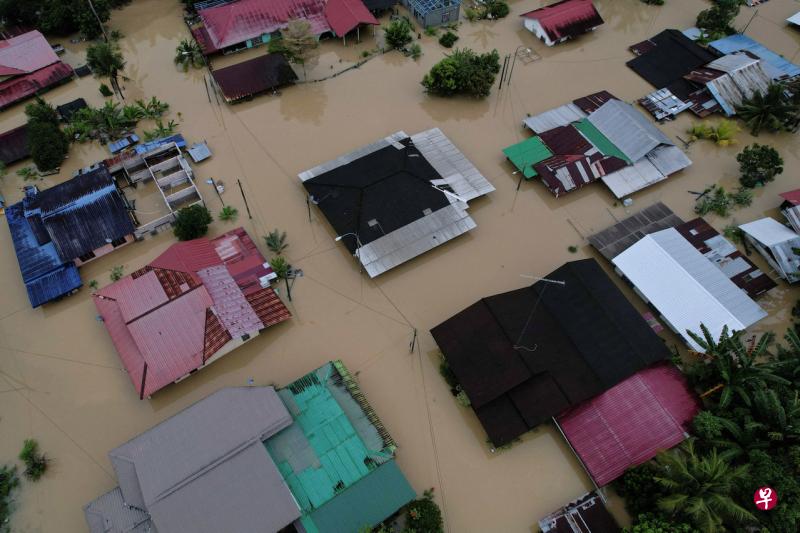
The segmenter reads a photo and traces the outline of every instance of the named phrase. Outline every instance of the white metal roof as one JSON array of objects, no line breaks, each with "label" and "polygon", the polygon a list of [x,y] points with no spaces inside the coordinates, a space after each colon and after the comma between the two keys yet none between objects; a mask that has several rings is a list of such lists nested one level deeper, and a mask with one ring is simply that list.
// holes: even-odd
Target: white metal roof
[{"label": "white metal roof", "polygon": [[740,229],[764,245],[769,247],[783,243],[791,240],[800,238],[797,234],[790,229],[773,218],[767,217],[748,223],[740,225]]},{"label": "white metal roof", "polygon": [[701,349],[686,333],[687,329],[698,334],[703,323],[716,338],[726,325],[732,331],[743,330],[768,314],[732,282],[723,272],[716,267],[672,227],[646,236],[611,260],[616,266],[687,342],[693,349]]},{"label": "white metal roof", "polygon": [[633,193],[665,179],[667,176],[660,172],[652,162],[647,158],[643,158],[632,165],[624,167],[601,178],[603,182],[612,192],[616,198],[621,199],[626,197]]},{"label": "white metal roof", "polygon": [[569,103],[533,116],[528,117],[523,120],[524,125],[537,134],[545,132],[561,126],[565,126],[582,119],[587,116],[576,104]]},{"label": "white metal roof", "polygon": [[800,26],[800,12],[798,12],[791,16],[786,19],[790,24],[792,24]]},{"label": "white metal roof", "polygon": [[618,100],[609,100],[587,117],[589,121],[633,162],[640,160],[659,145],[673,145],[672,141],[659,129],[631,105]]}]

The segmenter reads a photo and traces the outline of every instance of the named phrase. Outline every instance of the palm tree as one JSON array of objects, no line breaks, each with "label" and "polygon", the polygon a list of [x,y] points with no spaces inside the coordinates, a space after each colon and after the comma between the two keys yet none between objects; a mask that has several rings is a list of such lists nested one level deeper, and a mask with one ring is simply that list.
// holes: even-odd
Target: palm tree
[{"label": "palm tree", "polygon": [[196,41],[187,39],[183,39],[176,48],[176,54],[174,60],[175,64],[179,65],[183,68],[184,72],[188,71],[189,67],[200,68],[204,65],[204,59],[202,51],[200,47]]},{"label": "palm tree", "polygon": [[701,323],[702,337],[691,331],[686,331],[711,359],[712,368],[719,383],[700,396],[706,397],[722,389],[718,405],[722,410],[730,404],[735,393],[747,407],[752,404],[750,393],[756,389],[765,389],[767,383],[789,384],[789,381],[776,374],[778,364],[774,362],[759,362],[758,359],[763,356],[775,335],[765,332],[752,350],[748,350],[741,340],[741,331],[730,335],[725,325],[718,341],[715,341],[706,327]]},{"label": "palm tree", "polygon": [[666,489],[667,495],[659,499],[658,506],[661,510],[673,516],[684,517],[694,523],[697,529],[705,533],[714,533],[728,531],[727,526],[737,526],[757,521],[753,515],[734,501],[732,494],[739,484],[745,480],[748,472],[748,464],[734,467],[714,449],[706,456],[697,456],[694,447],[694,440],[690,439],[677,449],[660,453],[654,461],[658,472],[654,478],[657,483]]},{"label": "palm tree", "polygon": [[104,42],[91,45],[87,48],[87,63],[92,71],[100,75],[109,77],[113,87],[124,100],[121,89],[118,82],[118,72],[124,69],[125,62],[118,46],[112,42]]},{"label": "palm tree", "polygon": [[751,130],[752,135],[757,135],[763,129],[770,131],[778,131],[792,129],[796,123],[800,114],[800,107],[788,97],[784,85],[777,83],[771,83],[764,94],[760,92],[745,100],[736,109],[737,114],[742,118]]},{"label": "palm tree", "polygon": [[226,221],[231,221],[235,220],[238,216],[238,209],[232,206],[228,205],[223,207],[220,212],[218,216],[219,220]]},{"label": "palm tree", "polygon": [[289,245],[286,243],[287,235],[286,231],[280,232],[277,228],[272,231],[266,236],[264,236],[265,243],[268,249],[279,256]]},{"label": "palm tree", "polygon": [[291,266],[285,258],[281,256],[278,256],[269,261],[270,266],[278,278],[284,280],[285,282],[287,292],[287,296],[290,302],[292,300],[291,296],[290,287],[288,280],[290,276]]}]

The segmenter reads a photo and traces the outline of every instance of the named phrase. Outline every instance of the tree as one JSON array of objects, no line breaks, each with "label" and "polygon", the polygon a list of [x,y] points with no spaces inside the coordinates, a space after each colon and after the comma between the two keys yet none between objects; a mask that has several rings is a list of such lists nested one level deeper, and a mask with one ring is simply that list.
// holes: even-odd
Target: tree
[{"label": "tree", "polygon": [[109,77],[113,89],[122,97],[122,93],[118,81],[119,71],[124,70],[125,62],[121,52],[117,44],[113,42],[103,42],[90,45],[87,49],[87,63],[93,72],[102,76]]},{"label": "tree", "polygon": [[306,65],[314,58],[319,45],[317,38],[312,31],[310,22],[304,19],[293,19],[288,21],[287,26],[281,30],[281,39],[270,43],[270,53],[278,52],[283,54],[289,62],[302,65],[303,69],[304,79],[306,76]]},{"label": "tree", "polygon": [[234,221],[238,216],[238,210],[234,207],[229,205],[223,207],[219,213],[218,218],[223,221]]},{"label": "tree", "polygon": [[742,0],[714,0],[714,4],[711,8],[701,11],[698,15],[696,21],[696,26],[706,31],[712,39],[720,38],[735,33],[735,29],[731,25],[738,14]]},{"label": "tree", "polygon": [[191,240],[201,237],[207,233],[209,224],[213,221],[210,211],[204,205],[198,204],[193,205],[179,210],[176,217],[174,225],[174,233],[178,240],[183,241]]},{"label": "tree", "polygon": [[29,122],[32,121],[38,121],[58,125],[59,119],[56,109],[45,101],[39,96],[37,96],[33,103],[27,104],[25,108],[25,113]]},{"label": "tree", "polygon": [[758,92],[750,98],[746,98],[736,109],[737,114],[749,127],[753,135],[757,136],[762,129],[773,132],[790,130],[794,128],[800,115],[800,105],[792,100],[791,96],[787,94],[784,86],[779,83],[771,83],[764,93]]},{"label": "tree", "polygon": [[27,478],[33,481],[38,481],[48,468],[49,460],[44,454],[39,451],[39,443],[34,439],[25,439],[23,448],[19,455],[19,459],[25,463],[26,467],[24,473]]},{"label": "tree", "polygon": [[281,256],[277,256],[272,259],[269,262],[271,268],[278,278],[284,280],[287,292],[287,296],[290,302],[292,300],[291,295],[290,286],[288,281],[290,276],[291,266],[285,258]]},{"label": "tree", "polygon": [[422,84],[428,92],[442,96],[452,96],[458,94],[463,94],[478,97],[486,97],[490,93],[491,87],[500,68],[498,51],[494,50],[490,53],[478,54],[469,49],[456,49],[453,53],[447,56],[432,67],[431,71],[422,79]]},{"label": "tree", "polygon": [[[9,25],[17,25],[37,28],[45,33],[65,36],[78,31],[87,39],[93,39],[101,35],[102,31],[97,19],[104,23],[109,20],[111,8],[123,4],[118,0],[92,0],[91,6],[87,0],[26,0],[22,2],[18,0],[0,0],[0,20],[4,20]],[[97,14],[97,18],[92,11],[92,6]]]},{"label": "tree", "polygon": [[656,469],[654,462],[647,462],[629,469],[614,483],[614,487],[618,494],[624,498],[626,509],[630,515],[634,516],[653,511],[659,498],[664,495],[664,490],[655,480]]},{"label": "tree", "polygon": [[411,531],[416,531],[428,533],[443,533],[444,527],[441,511],[433,498],[433,489],[429,489],[424,492],[424,496],[409,503],[406,508],[406,524]]},{"label": "tree", "polygon": [[281,232],[276,228],[263,238],[268,249],[277,255],[281,255],[284,250],[290,245],[286,242],[287,236],[287,232]]},{"label": "tree", "polygon": [[775,176],[783,172],[783,160],[778,152],[770,146],[755,144],[745,147],[743,151],[738,154],[736,158],[740,165],[740,182],[743,187],[753,188],[757,185],[773,181]]},{"label": "tree", "polygon": [[9,529],[8,523],[12,510],[12,504],[14,500],[13,495],[14,490],[19,486],[19,478],[17,474],[17,466],[2,465],[0,468],[0,532],[7,533]]},{"label": "tree", "polygon": [[179,65],[183,68],[184,72],[188,71],[189,67],[200,68],[204,65],[204,59],[202,51],[200,47],[196,41],[187,39],[182,39],[176,49],[176,54],[174,60],[175,64]]},{"label": "tree", "polygon": [[49,171],[58,168],[64,159],[69,149],[69,145],[68,141],[57,125],[45,122],[32,121],[28,123],[28,139],[29,147],[32,159],[39,171]]},{"label": "tree", "polygon": [[747,479],[748,465],[732,466],[713,449],[708,455],[699,456],[694,450],[694,439],[689,439],[679,448],[660,453],[655,460],[657,472],[654,479],[666,490],[666,495],[660,498],[657,505],[660,510],[675,518],[689,520],[696,529],[705,533],[714,533],[726,531],[732,526],[739,526],[756,522],[755,517],[743,507],[736,503],[733,496],[741,483]]},{"label": "tree", "polygon": [[622,530],[622,533],[693,533],[694,529],[687,523],[683,522],[677,523],[673,520],[669,520],[652,513],[644,513],[637,516],[630,527]]},{"label": "tree", "polygon": [[501,0],[493,0],[487,4],[487,17],[493,19],[497,19],[506,17],[509,13],[510,9],[507,3]]},{"label": "tree", "polygon": [[392,21],[389,25],[383,28],[385,41],[392,48],[397,49],[401,49],[411,42],[413,38],[411,31],[411,23],[405,18]]},{"label": "tree", "polygon": [[439,39],[439,44],[447,48],[451,48],[459,38],[456,34],[450,31],[445,32]]}]

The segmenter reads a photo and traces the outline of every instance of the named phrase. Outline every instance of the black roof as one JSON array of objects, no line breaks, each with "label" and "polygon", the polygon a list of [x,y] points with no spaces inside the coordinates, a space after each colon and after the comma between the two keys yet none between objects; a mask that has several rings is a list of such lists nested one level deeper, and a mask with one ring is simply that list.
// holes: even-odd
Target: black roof
[{"label": "black roof", "polygon": [[[347,164],[305,181],[304,185],[339,236],[354,232],[364,245],[425,216],[426,209],[433,212],[450,205],[447,196],[430,182],[442,178],[413,144],[411,137],[399,141],[406,149],[389,146],[363,156]],[[342,240],[353,254],[357,247],[356,239],[350,237]]]},{"label": "black roof", "polygon": [[9,165],[15,162],[26,158],[30,156],[30,151],[28,141],[28,129],[27,124],[0,134],[0,159],[4,164]]},{"label": "black roof", "polygon": [[364,0],[363,2],[365,6],[368,10],[373,11],[381,11],[390,9],[398,3],[397,0]]},{"label": "black roof", "polygon": [[123,198],[107,169],[103,164],[98,167],[53,187],[40,192],[32,198],[26,199],[26,210],[31,211],[37,209],[41,209],[41,220],[59,255],[64,261],[70,261],[113,241],[134,233],[134,225]]},{"label": "black roof", "polygon": [[545,277],[565,282],[565,286],[541,281],[529,287],[485,298],[432,329],[431,333],[439,346],[494,445],[505,444],[575,404],[599,394],[643,368],[670,355],[664,343],[609,278],[593,258],[567,263]]},{"label": "black roof", "polygon": [[285,85],[290,84],[297,80],[297,75],[282,54],[272,53],[216,70],[211,71],[213,76],[220,88],[226,101],[233,102]]},{"label": "black roof", "polygon": [[57,106],[57,110],[63,121],[68,122],[71,118],[73,114],[79,110],[88,107],[86,102],[83,98],[79,98],[74,100],[63,105]]},{"label": "black roof", "polygon": [[655,46],[643,54],[627,62],[628,66],[657,89],[669,88],[671,92],[680,98],[686,98],[693,88],[683,77],[696,68],[706,64],[717,58],[715,54],[697,44],[678,30],[668,29],[649,39]]}]

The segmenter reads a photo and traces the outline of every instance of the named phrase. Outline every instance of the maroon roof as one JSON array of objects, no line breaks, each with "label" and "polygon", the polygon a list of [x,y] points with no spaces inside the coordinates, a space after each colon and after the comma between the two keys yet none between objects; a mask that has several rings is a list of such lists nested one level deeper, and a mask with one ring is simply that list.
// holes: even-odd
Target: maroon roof
[{"label": "maroon roof", "polygon": [[210,55],[219,51],[219,50],[214,44],[204,24],[201,24],[191,28],[191,32],[201,49],[204,55]]},{"label": "maroon roof", "polygon": [[375,17],[369,11],[361,0],[328,0],[324,12],[325,17],[330,27],[336,35],[340,37],[345,35],[357,27],[361,24],[365,24],[378,25],[379,23]]},{"label": "maroon roof", "polygon": [[609,101],[618,99],[614,95],[607,91],[603,90],[593,94],[573,100],[574,104],[579,107],[582,111],[588,115],[600,108],[604,104]]},{"label": "maroon roof", "polygon": [[780,193],[780,195],[784,200],[788,202],[794,206],[800,205],[800,189],[796,189],[796,190]]},{"label": "maroon roof", "polygon": [[558,417],[558,423],[569,442],[598,486],[604,486],[619,477],[629,468],[651,459],[660,451],[675,446],[686,438],[689,424],[700,407],[699,401],[689,388],[681,372],[669,363],[654,366],[640,371],[598,396],[570,410]]},{"label": "maroon roof", "polygon": [[222,91],[226,101],[233,102],[285,85],[292,83],[297,80],[297,76],[282,54],[267,54],[250,60],[217,70],[212,71],[212,75]]},{"label": "maroon roof", "polygon": [[29,74],[14,76],[0,83],[0,109],[3,109],[19,101],[32,96],[37,93],[49,87],[69,79],[73,76],[73,69],[68,65],[60,61],[54,63]]},{"label": "maroon roof", "polygon": [[24,74],[29,74],[59,61],[57,56],[43,35],[38,31],[33,31],[5,40],[0,40],[0,76],[4,76]]},{"label": "maroon roof", "polygon": [[257,334],[260,330],[288,319],[291,315],[272,289],[261,287],[259,278],[271,273],[263,257],[245,231],[239,228],[212,240],[204,238],[175,244],[148,265],[97,292],[95,302],[123,363],[140,395],[147,396],[202,366],[231,340]]},{"label": "maroon roof", "polygon": [[573,37],[587,32],[604,23],[591,0],[561,0],[560,2],[525,13],[519,16],[538,20],[544,30],[552,41],[558,40],[565,37]]},{"label": "maroon roof", "polygon": [[26,158],[30,156],[30,152],[28,144],[27,124],[0,134],[0,159],[5,165],[9,165],[15,162]]}]

